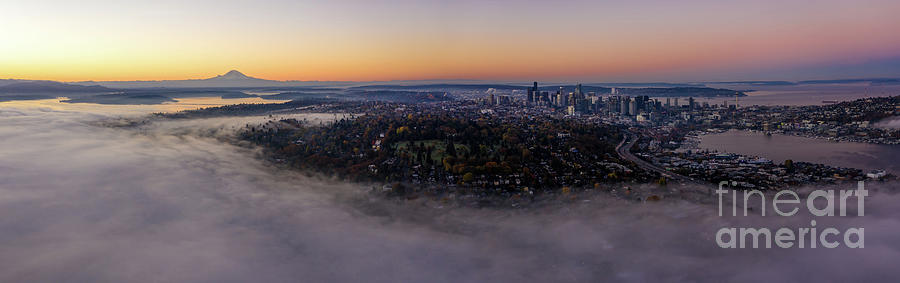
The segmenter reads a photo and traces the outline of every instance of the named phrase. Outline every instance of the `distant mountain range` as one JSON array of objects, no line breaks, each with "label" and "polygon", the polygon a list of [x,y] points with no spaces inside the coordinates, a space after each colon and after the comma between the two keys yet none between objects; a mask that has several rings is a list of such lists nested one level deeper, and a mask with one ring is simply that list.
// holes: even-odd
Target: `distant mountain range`
[{"label": "distant mountain range", "polygon": [[14,81],[6,80],[10,83],[0,85],[0,93],[14,93],[19,94],[42,93],[95,93],[110,92],[115,90],[109,88],[97,85],[81,85],[69,84],[52,81]]},{"label": "distant mountain range", "polygon": [[172,80],[138,81],[94,81],[72,82],[72,84],[83,85],[99,85],[114,88],[248,88],[271,87],[287,87],[310,86],[339,86],[356,84],[353,82],[330,82],[308,81],[282,81],[262,79],[248,76],[236,70],[231,70],[224,74],[210,78],[202,79]]},{"label": "distant mountain range", "polygon": [[[17,80],[0,80],[0,93],[13,91],[20,92],[65,91],[69,92],[90,91],[105,91],[101,87],[116,89],[145,88],[274,88],[319,87],[354,88],[370,90],[377,89],[464,89],[479,89],[485,87],[492,87],[496,89],[521,89],[530,85],[530,82],[501,83],[476,80],[409,80],[354,82],[350,81],[283,81],[262,79],[248,76],[236,70],[231,70],[224,74],[209,78],[201,79],[137,81],[88,81],[60,83],[47,81]],[[871,85],[900,85],[900,78],[869,78],[867,79],[848,79],[793,81],[719,81],[684,83],[667,83],[663,82],[643,83],[583,83],[585,87],[590,87],[608,88],[612,87],[623,88],[679,88],[708,87],[713,85],[774,86],[806,85],[815,84],[846,84],[867,83]],[[543,83],[541,89],[555,84]],[[556,84],[555,89],[559,86],[571,86],[571,84]],[[35,83],[30,85],[19,85],[19,83]],[[88,88],[69,87],[74,85]],[[3,89],[7,85],[9,89]]]},{"label": "distant mountain range", "polygon": [[[147,81],[109,81],[61,82],[33,80],[0,79],[0,101],[69,98],[63,102],[78,103],[122,104],[154,104],[170,102],[180,98],[199,97],[220,97],[224,99],[243,98],[260,98],[266,100],[306,100],[310,99],[343,100],[370,100],[404,102],[421,101],[438,101],[463,97],[491,90],[523,94],[532,84],[523,82],[501,83],[472,80],[429,80],[372,82],[282,81],[262,79],[248,76],[235,69],[224,74],[204,79]],[[759,88],[783,87],[792,88],[797,85],[812,86],[830,84],[900,85],[900,79],[879,78],[875,79],[856,79],[822,80],[792,82],[788,81],[747,81],[676,83],[584,83],[582,89],[586,92],[609,93],[614,86],[620,94],[635,96],[644,95],[654,97],[689,97],[744,96],[746,92]],[[575,84],[564,84],[542,83],[539,90],[554,93],[561,88],[566,92],[574,92]]]},{"label": "distant mountain range", "polygon": [[0,80],[0,102],[6,101],[21,100],[51,99],[62,96],[69,97],[91,96],[94,95],[112,93],[117,90],[95,85],[87,86],[69,84],[51,81]]}]

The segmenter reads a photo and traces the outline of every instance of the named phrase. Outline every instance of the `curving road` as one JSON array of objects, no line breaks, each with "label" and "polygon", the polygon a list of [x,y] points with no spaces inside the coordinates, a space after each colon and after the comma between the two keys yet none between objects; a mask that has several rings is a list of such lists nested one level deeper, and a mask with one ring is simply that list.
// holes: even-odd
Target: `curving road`
[{"label": "curving road", "polygon": [[616,151],[620,158],[634,162],[642,169],[655,172],[663,176],[668,180],[674,180],[685,183],[691,183],[706,184],[705,182],[696,180],[692,178],[671,172],[663,168],[639,158],[631,153],[629,149],[633,146],[637,139],[633,139],[629,141],[630,137],[629,135],[625,135],[622,141],[616,146]]}]

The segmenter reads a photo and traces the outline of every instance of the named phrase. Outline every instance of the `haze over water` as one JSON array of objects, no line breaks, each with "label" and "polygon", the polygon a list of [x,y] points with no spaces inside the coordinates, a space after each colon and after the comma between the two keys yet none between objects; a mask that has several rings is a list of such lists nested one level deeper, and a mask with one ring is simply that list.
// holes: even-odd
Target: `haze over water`
[{"label": "haze over water", "polygon": [[374,198],[367,194],[368,186],[278,169],[257,158],[255,150],[221,142],[218,138],[228,136],[230,125],[266,120],[262,117],[161,121],[135,128],[104,127],[102,121],[133,111],[117,106],[109,113],[45,107],[16,107],[0,102],[0,216],[0,282],[288,282],[305,281],[328,282],[466,282],[723,281],[794,280],[887,280],[898,275],[895,263],[900,260],[900,248],[894,236],[900,231],[897,193],[876,193],[866,205],[867,217],[820,219],[820,226],[866,227],[866,250],[836,249],[760,249],[726,250],[717,247],[712,237],[718,227],[807,226],[809,218],[717,217],[716,206],[674,199],[653,203],[640,203],[610,197],[606,192],[552,200],[531,209],[451,207],[422,198],[408,201]]},{"label": "haze over water", "polygon": [[[687,160],[676,161],[693,179],[674,176],[634,156],[671,156],[669,151],[639,150],[683,137],[683,128],[730,127],[720,117],[757,114],[751,105],[813,105],[900,93],[900,0],[674,0],[618,1],[349,0],[331,1],[285,0],[230,1],[212,0],[0,0],[0,196],[0,282],[517,282],[897,282],[900,277],[900,182],[865,182],[869,198],[848,204],[849,215],[822,217],[804,209],[792,216],[766,214],[766,194],[741,217],[723,214],[713,190],[722,175],[710,174]],[[900,176],[900,146],[885,146],[733,131],[704,137],[700,147],[783,160],[788,159],[867,169],[885,169]],[[798,242],[818,226],[825,240],[828,227],[858,229],[856,247],[818,248],[771,246],[728,248],[717,242],[717,230],[745,228],[799,231]],[[654,107],[636,95],[732,95],[746,91],[746,97],[693,97],[700,103],[739,105],[744,109]],[[733,179],[791,183],[798,176],[778,166],[760,166],[751,173],[743,162],[721,167],[740,175]],[[812,190],[856,190],[856,181],[829,185],[813,182],[847,170],[809,172],[811,180],[791,189],[813,204]],[[608,93],[603,81],[629,86],[678,88],[633,90],[626,99],[599,100]],[[854,107],[867,118],[898,111],[891,107]],[[174,115],[154,115],[215,106],[288,102],[282,105],[242,105]],[[592,93],[566,91],[577,82],[593,88]],[[900,128],[897,115],[875,126]],[[848,133],[860,135],[858,126],[837,125]],[[697,113],[710,119],[682,119]]]},{"label": "haze over water", "polygon": [[[741,106],[764,105],[762,106],[785,105],[797,106],[802,105],[822,105],[829,101],[844,102],[864,98],[900,95],[900,85],[871,85],[864,83],[862,84],[808,84],[784,86],[779,86],[720,84],[711,84],[707,86],[741,90],[750,90],[745,97],[739,97],[737,101]],[[706,102],[720,105],[726,100],[730,106],[735,104],[735,97],[717,97],[715,98],[694,98],[700,103]],[[685,98],[681,98],[681,103],[685,103]]]}]

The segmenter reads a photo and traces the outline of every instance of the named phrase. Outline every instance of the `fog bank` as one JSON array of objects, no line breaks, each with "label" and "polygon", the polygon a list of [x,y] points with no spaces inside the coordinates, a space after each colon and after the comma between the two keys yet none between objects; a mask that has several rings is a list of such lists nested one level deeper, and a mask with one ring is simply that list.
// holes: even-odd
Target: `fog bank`
[{"label": "fog bank", "polygon": [[896,183],[870,195],[864,217],[820,218],[818,226],[865,227],[865,249],[760,249],[726,250],[717,247],[714,236],[720,227],[808,227],[811,217],[717,217],[717,206],[669,199],[643,204],[600,195],[523,209],[491,209],[436,207],[420,201],[385,200],[367,195],[367,186],[320,179],[274,168],[255,157],[256,151],[219,142],[214,137],[243,122],[233,118],[158,122],[138,127],[103,127],[106,115],[46,109],[0,109],[0,224],[0,282],[464,282],[487,281],[512,282],[681,281],[886,281],[898,278],[900,219],[900,195],[888,192]]}]

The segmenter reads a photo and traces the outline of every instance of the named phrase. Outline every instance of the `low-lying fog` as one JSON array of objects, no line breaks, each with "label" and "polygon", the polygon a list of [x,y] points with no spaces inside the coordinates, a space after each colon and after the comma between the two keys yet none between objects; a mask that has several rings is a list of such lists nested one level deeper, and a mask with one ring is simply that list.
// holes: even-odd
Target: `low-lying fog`
[{"label": "low-lying fog", "polygon": [[191,129],[237,125],[244,122],[225,119],[161,122],[134,128],[100,126],[107,115],[52,109],[0,108],[0,282],[492,282],[703,281],[888,281],[900,277],[900,240],[900,195],[874,191],[866,202],[865,217],[817,218],[818,226],[865,227],[865,249],[720,249],[713,238],[720,227],[809,227],[810,217],[718,217],[716,206],[671,199],[645,204],[597,195],[589,200],[520,208],[435,208],[416,201],[384,200],[366,195],[367,186],[319,179],[270,167],[250,149],[225,144],[206,134],[194,136]]},{"label": "low-lying fog", "polygon": [[900,129],[900,117],[894,116],[895,117],[890,117],[882,120],[878,122],[873,126],[877,127],[891,129]]}]

